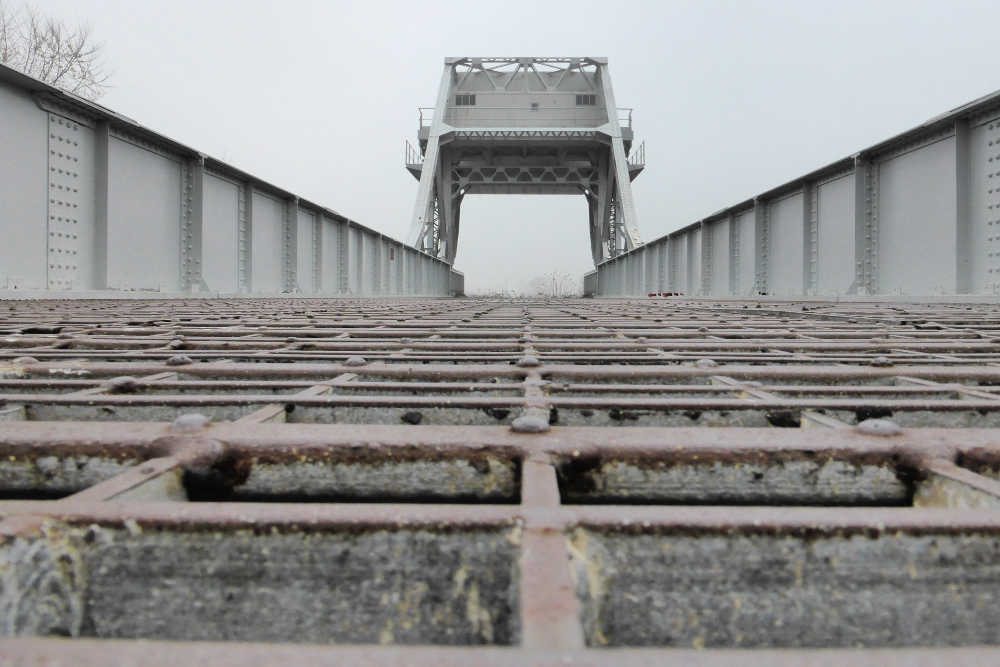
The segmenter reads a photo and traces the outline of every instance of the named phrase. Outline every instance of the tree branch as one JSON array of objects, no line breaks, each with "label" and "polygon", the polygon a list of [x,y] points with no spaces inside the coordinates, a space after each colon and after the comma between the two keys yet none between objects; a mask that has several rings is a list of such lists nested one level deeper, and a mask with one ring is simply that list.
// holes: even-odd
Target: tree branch
[{"label": "tree branch", "polygon": [[50,84],[91,99],[98,99],[105,91],[110,77],[102,62],[103,45],[93,41],[90,28],[85,25],[72,28],[60,20],[42,15],[30,5],[24,5],[19,9],[12,9],[0,0],[0,62]]}]

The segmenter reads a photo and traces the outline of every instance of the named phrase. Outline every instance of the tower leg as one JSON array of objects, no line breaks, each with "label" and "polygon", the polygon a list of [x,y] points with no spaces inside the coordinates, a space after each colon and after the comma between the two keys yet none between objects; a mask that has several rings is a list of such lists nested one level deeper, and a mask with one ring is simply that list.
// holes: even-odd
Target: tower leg
[{"label": "tower leg", "polygon": [[592,189],[589,195],[585,195],[588,203],[589,219],[589,229],[592,255],[595,266],[599,264],[603,261],[602,237],[600,227],[601,210],[597,195]]},{"label": "tower leg", "polygon": [[611,153],[617,197],[616,211],[619,218],[619,231],[623,231],[624,250],[631,250],[641,244],[638,228],[637,216],[632,195],[627,162],[622,138],[619,136],[611,138],[612,149]]},{"label": "tower leg", "polygon": [[462,201],[464,197],[458,194],[453,197],[453,202],[451,208],[451,222],[449,227],[448,246],[448,254],[447,261],[453,264],[457,253],[458,241],[460,226],[460,214]]},{"label": "tower leg", "polygon": [[425,250],[428,246],[425,239],[431,231],[432,225],[434,190],[439,159],[439,147],[436,142],[428,142],[416,200],[414,207],[408,239],[410,244],[418,249]]}]

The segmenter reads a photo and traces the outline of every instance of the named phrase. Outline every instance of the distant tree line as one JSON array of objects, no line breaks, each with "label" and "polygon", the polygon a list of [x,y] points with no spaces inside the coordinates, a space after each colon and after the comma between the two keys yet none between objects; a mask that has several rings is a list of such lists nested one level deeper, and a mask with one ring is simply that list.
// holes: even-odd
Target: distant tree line
[{"label": "distant tree line", "polygon": [[527,294],[555,297],[565,297],[576,296],[582,293],[582,286],[579,279],[566,272],[553,271],[529,280]]}]

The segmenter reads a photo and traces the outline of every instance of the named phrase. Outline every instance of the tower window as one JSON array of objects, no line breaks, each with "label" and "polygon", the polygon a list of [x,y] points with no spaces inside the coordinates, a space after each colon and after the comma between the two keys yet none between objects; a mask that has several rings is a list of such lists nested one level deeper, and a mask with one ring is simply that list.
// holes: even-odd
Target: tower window
[{"label": "tower window", "polygon": [[456,96],[456,106],[471,106],[476,105],[476,94],[460,94]]},{"label": "tower window", "polygon": [[585,94],[581,95],[576,95],[576,106],[591,106],[596,105],[597,101],[597,96],[594,94]]}]

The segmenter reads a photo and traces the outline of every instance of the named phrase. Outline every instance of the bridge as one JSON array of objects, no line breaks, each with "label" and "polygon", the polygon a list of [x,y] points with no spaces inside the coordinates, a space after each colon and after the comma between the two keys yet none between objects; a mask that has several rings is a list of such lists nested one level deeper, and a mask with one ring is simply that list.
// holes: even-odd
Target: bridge
[{"label": "bridge", "polygon": [[681,294],[708,297],[828,297],[997,295],[1000,284],[1000,159],[1000,93],[994,93],[940,115],[908,131],[854,153],[793,180],[749,197],[601,264],[587,278],[587,292],[599,295]]},{"label": "bridge", "polygon": [[6,240],[0,249],[0,289],[19,294],[119,292],[147,294],[450,295],[463,291],[462,274],[443,262],[332,210],[162,135],[108,109],[0,66],[0,146],[0,202],[0,232]]},{"label": "bridge", "polygon": [[595,265],[641,245],[631,182],[645,167],[641,147],[630,156],[633,140],[630,109],[617,108],[606,58],[447,58],[435,108],[420,110],[419,151],[407,144],[406,167],[419,181],[409,240],[410,244],[454,264],[457,247],[462,199],[473,194],[579,194],[588,199],[590,243]]},{"label": "bridge", "polygon": [[[995,296],[1000,247],[1000,94],[975,102],[643,244],[629,184],[645,164],[628,115],[618,108],[602,58],[448,58],[434,109],[424,115],[405,164],[418,180],[411,239],[399,241],[105,109],[4,68],[0,72],[0,327],[0,659],[25,664],[521,664],[992,664],[998,662],[1000,512],[1000,325]],[[458,298],[464,276],[453,267],[464,195],[513,192],[585,196],[595,270],[586,277],[592,299]],[[643,210],[647,235],[662,212]]]},{"label": "bridge", "polygon": [[[421,111],[417,146],[406,151],[406,166],[419,181],[409,239],[405,243],[155,132],[131,119],[0,66],[0,106],[5,122],[0,129],[0,195],[5,205],[0,231],[7,240],[0,250],[0,290],[25,293],[114,291],[169,294],[446,295],[463,293],[464,276],[454,268],[463,198],[476,193],[576,194],[587,198],[594,271],[585,277],[585,293],[599,296],[822,297],[994,295],[1000,285],[1000,227],[995,145],[1000,138],[1000,93],[986,96],[793,180],[718,210],[687,226],[642,243],[631,182],[645,167],[644,145],[634,145],[631,110],[618,108],[606,58],[481,58],[446,58],[435,108]],[[655,229],[658,212],[647,212],[645,229]],[[147,256],[133,252],[136,247],[157,248]]]}]

